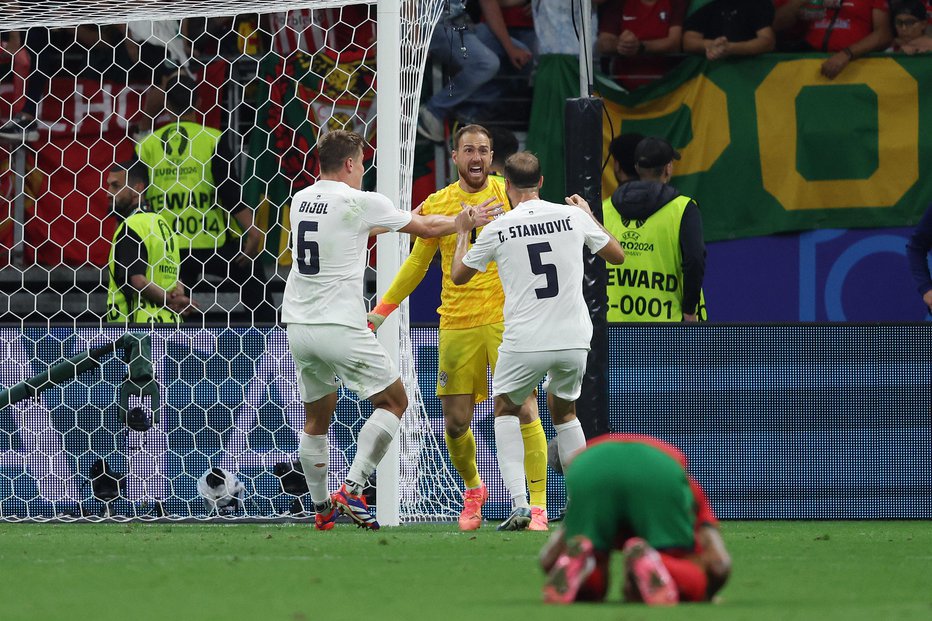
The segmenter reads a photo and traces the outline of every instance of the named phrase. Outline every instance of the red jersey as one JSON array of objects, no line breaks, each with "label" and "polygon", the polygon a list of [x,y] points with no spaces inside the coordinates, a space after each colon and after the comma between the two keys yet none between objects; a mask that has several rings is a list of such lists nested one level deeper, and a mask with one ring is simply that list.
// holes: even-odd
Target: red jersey
[{"label": "red jersey", "polygon": [[[652,5],[639,0],[624,0],[607,3],[600,15],[599,32],[619,35],[626,30],[631,31],[641,41],[667,38],[671,27],[682,27],[687,5],[684,0],[657,0]],[[641,55],[634,57],[618,57],[613,60],[611,72],[625,88],[631,89],[650,83],[666,74],[676,61],[663,56],[647,56]]]},{"label": "red jersey", "polygon": [[374,8],[367,5],[350,5],[339,8],[325,9],[296,9],[269,14],[269,20],[272,37],[272,51],[284,58],[299,50],[309,55],[323,49],[330,57],[346,62],[375,56],[376,25]]},{"label": "red jersey", "polygon": [[[888,11],[888,0],[844,0],[839,8],[826,8],[821,0],[809,0],[800,10],[799,17],[806,25],[806,41],[813,50],[835,52],[842,50],[854,44],[873,32],[873,10]],[[780,7],[789,0],[775,0],[775,6]]]},{"label": "red jersey", "polygon": [[530,2],[523,5],[503,7],[501,9],[505,25],[509,28],[525,28],[532,29],[534,28],[532,13],[530,9]]},{"label": "red jersey", "polygon": [[686,9],[686,2],[682,0],[657,0],[651,5],[640,0],[628,0],[608,3],[600,14],[599,31],[618,35],[628,29],[642,41],[665,38],[668,34],[671,26],[682,26]]}]

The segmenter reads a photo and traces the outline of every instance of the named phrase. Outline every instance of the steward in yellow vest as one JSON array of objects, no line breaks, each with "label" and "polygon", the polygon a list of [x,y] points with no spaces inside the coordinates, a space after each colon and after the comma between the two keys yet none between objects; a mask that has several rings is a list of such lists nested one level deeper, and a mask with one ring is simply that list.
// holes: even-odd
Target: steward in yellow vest
[{"label": "steward in yellow vest", "polygon": [[138,156],[149,168],[149,185],[146,191],[147,202],[165,219],[177,234],[179,244],[186,249],[215,249],[223,245],[227,238],[227,215],[217,202],[212,162],[220,141],[220,131],[187,120],[162,126],[137,145]]},{"label": "steward in yellow vest", "polygon": [[673,164],[681,156],[665,141],[658,138],[644,138],[635,149],[636,169],[641,179],[625,183],[616,190],[611,199],[612,208],[604,211],[605,228],[622,244],[626,258],[623,266],[609,266],[607,291],[609,307],[608,322],[637,321],[651,322],[662,321],[669,322],[705,320],[705,311],[702,295],[706,253],[703,236],[701,215],[696,201],[681,194],[667,182],[672,178]]},{"label": "steward in yellow vest", "polygon": [[175,235],[162,217],[148,210],[142,198],[146,185],[145,166],[138,161],[128,164],[118,164],[108,173],[107,184],[113,215],[120,220],[115,232],[108,265],[109,272],[107,321],[125,323],[177,323],[193,309],[193,302],[184,293],[184,289],[179,280],[180,255]]},{"label": "steward in yellow vest", "polygon": [[[177,119],[158,128],[136,146],[137,156],[148,167],[149,181],[146,197],[154,212],[162,216],[174,231],[181,255],[181,280],[191,287],[198,286],[206,273],[234,281],[242,302],[253,321],[274,322],[278,311],[272,306],[262,265],[258,258],[264,237],[254,225],[253,212],[241,201],[241,188],[235,173],[234,157],[223,141],[221,131],[199,124],[197,83],[183,74],[170,78],[165,97],[166,108]],[[244,233],[242,238],[230,229],[231,215]]]}]

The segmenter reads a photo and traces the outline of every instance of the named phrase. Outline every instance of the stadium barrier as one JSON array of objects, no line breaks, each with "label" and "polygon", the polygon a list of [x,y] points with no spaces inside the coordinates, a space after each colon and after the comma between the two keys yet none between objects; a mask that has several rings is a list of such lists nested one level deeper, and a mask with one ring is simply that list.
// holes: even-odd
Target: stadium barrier
[{"label": "stadium barrier", "polygon": [[[718,515],[725,519],[929,519],[932,512],[932,324],[833,324],[735,325],[707,324],[695,326],[626,325],[610,327],[610,422],[614,431],[654,434],[681,447],[689,458],[689,469],[704,486]],[[294,459],[303,415],[283,329],[217,327],[152,331],[152,357],[162,396],[160,421],[150,431],[132,431],[119,422],[117,397],[126,368],[118,358],[104,359],[101,366],[64,385],[43,391],[36,400],[0,408],[0,520],[67,518],[101,515],[105,505],[88,479],[96,460],[104,459],[120,482],[120,496],[107,502],[108,515],[123,518],[206,518],[207,511],[196,489],[197,478],[216,465],[236,474],[245,485],[245,503],[237,516],[263,518],[290,516],[296,496],[286,492],[280,475]],[[0,327],[0,385],[6,388],[48,369],[51,365],[122,336],[116,327]],[[444,433],[439,401],[433,396],[436,380],[437,332],[432,327],[411,330],[415,363],[434,442]],[[368,407],[349,395],[341,399],[331,431],[331,488],[345,475],[355,451],[354,439]],[[485,517],[499,520],[507,514],[507,497],[496,468],[490,404],[484,403],[475,419],[479,466],[492,494]],[[426,474],[401,485],[402,503],[430,499],[437,481]],[[557,517],[566,503],[561,477],[552,475],[548,484],[550,514]],[[410,439],[404,446],[401,459],[425,460]],[[546,434],[554,435],[542,400]]]}]

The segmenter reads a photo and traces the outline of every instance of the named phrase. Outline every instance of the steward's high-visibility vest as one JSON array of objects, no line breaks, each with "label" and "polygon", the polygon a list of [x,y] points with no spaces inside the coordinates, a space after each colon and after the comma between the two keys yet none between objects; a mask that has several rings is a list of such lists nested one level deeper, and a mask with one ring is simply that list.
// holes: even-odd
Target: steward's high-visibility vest
[{"label": "steward's high-visibility vest", "polygon": [[139,159],[147,165],[149,172],[149,186],[146,191],[146,198],[152,209],[166,219],[177,235],[177,242],[182,249],[216,249],[226,242],[227,224],[226,212],[216,203],[216,189],[211,166],[221,135],[221,131],[191,122],[178,122],[161,127],[138,144],[136,149]]},{"label": "steward's high-visibility vest", "polygon": [[118,226],[115,232],[109,258],[108,310],[107,321],[111,322],[152,323],[179,323],[182,317],[168,308],[148,300],[132,289],[128,292],[116,284],[115,273],[115,256],[116,242],[125,227],[129,227],[138,235],[146,249],[148,258],[146,278],[170,293],[177,286],[180,261],[180,252],[174,235],[164,218],[155,213],[137,210]]},{"label": "steward's high-visibility vest", "polygon": [[[607,322],[682,322],[683,276],[680,236],[682,216],[691,199],[685,196],[678,196],[642,221],[622,218],[611,204],[610,198],[603,202],[603,218],[605,227],[620,243],[625,253],[624,264],[617,266],[608,265],[608,305]],[[704,294],[701,294],[698,312],[700,321],[706,319]]]}]

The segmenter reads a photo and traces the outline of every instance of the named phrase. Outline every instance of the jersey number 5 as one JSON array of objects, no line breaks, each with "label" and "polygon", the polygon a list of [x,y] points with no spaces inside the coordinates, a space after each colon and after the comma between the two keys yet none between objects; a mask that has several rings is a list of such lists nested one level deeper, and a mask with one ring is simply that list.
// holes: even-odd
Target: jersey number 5
[{"label": "jersey number 5", "polygon": [[549,263],[543,263],[541,254],[553,251],[549,242],[541,242],[539,243],[528,244],[527,249],[532,273],[545,276],[546,282],[544,287],[535,289],[536,294],[538,299],[543,299],[556,297],[559,292],[559,288],[556,265]]},{"label": "jersey number 5", "polygon": [[296,245],[297,257],[295,258],[300,273],[304,275],[314,275],[320,272],[320,252],[318,242],[308,239],[308,234],[313,233],[318,231],[318,222],[305,220],[300,222],[298,226]]}]

